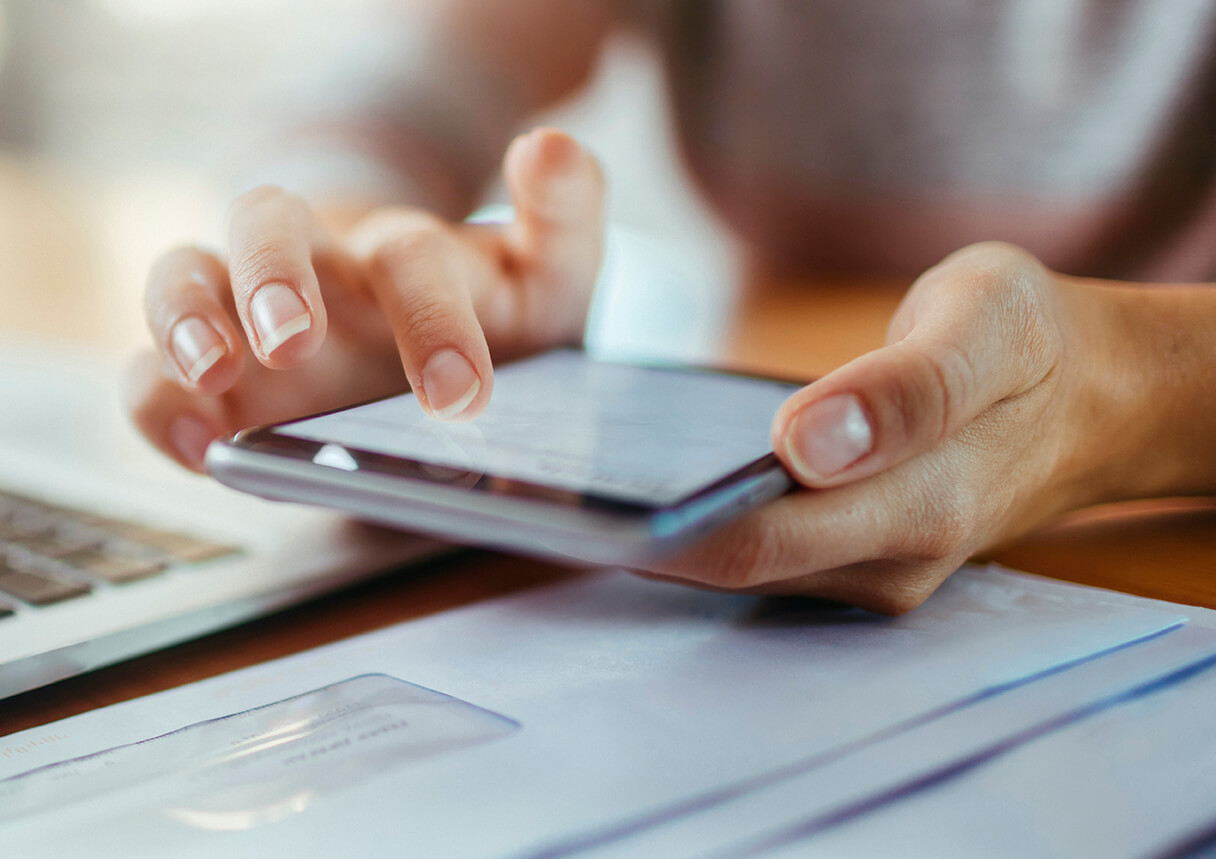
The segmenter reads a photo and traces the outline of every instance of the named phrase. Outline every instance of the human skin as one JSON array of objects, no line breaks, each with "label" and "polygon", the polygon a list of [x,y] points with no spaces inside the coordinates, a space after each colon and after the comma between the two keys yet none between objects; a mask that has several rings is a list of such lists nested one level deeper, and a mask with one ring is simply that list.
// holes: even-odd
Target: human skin
[{"label": "human skin", "polygon": [[[1117,284],[1061,276],[1016,247],[988,242],[958,251],[918,279],[891,320],[886,346],[850,362],[793,395],[773,419],[773,448],[806,491],[796,491],[735,521],[690,549],[642,573],[712,588],[818,596],[894,615],[914,608],[967,558],[1074,509],[1112,500],[1216,492],[1216,288]],[[542,129],[516,139],[504,157],[504,174],[517,213],[514,224],[495,226],[447,222],[422,209],[376,209],[341,233],[328,229],[303,201],[274,188],[258,189],[233,204],[227,257],[186,246],[167,253],[151,272],[145,303],[157,351],[139,357],[129,373],[128,403],[135,422],[152,443],[187,467],[200,471],[206,443],[221,435],[410,387],[437,420],[471,420],[492,396],[493,362],[560,344],[578,343],[602,249],[604,178],[591,156],[561,132]]]},{"label": "human skin", "polygon": [[[915,607],[969,557],[1005,543],[1069,511],[1101,503],[1151,497],[1216,494],[1216,289],[1206,285],[1172,286],[1126,284],[1067,277],[1051,272],[1026,251],[1003,243],[983,243],[958,251],[918,279],[891,320],[886,345],[835,370],[784,403],[773,424],[773,447],[802,484],[816,491],[791,494],[723,529],[658,571],[662,576],[734,590],[815,595],[897,615]],[[864,429],[832,432],[843,402],[856,402]]]},{"label": "human skin", "polygon": [[549,129],[518,137],[505,155],[504,170],[517,215],[510,225],[453,224],[417,207],[391,207],[372,210],[337,237],[301,199],[276,188],[259,188],[240,197],[231,208],[227,259],[197,247],[175,248],[153,265],[146,294],[147,317],[159,353],[140,356],[130,369],[130,403],[135,422],[151,440],[185,466],[201,471],[203,451],[211,439],[245,426],[276,421],[401,390],[408,384],[431,415],[443,419],[469,419],[482,411],[492,392],[494,359],[501,361],[549,346],[579,343],[602,250],[603,179],[598,165],[571,138]]}]

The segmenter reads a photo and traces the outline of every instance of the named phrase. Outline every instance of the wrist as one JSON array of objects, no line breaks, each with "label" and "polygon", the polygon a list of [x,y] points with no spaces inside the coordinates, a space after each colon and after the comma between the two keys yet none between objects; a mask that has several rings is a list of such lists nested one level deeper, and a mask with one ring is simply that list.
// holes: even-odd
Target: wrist
[{"label": "wrist", "polygon": [[1216,289],[1204,287],[1143,286],[1063,279],[1061,287],[1079,330],[1077,354],[1068,356],[1080,372],[1073,389],[1065,392],[1073,419],[1072,458],[1076,507],[1141,498],[1211,494],[1216,488]]}]

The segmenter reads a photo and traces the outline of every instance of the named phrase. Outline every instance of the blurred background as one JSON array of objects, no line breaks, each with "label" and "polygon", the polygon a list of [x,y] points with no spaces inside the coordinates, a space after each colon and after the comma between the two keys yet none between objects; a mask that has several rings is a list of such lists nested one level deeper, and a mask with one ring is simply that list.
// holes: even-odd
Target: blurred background
[{"label": "blurred background", "polygon": [[[147,268],[157,254],[181,241],[221,246],[225,211],[235,192],[273,171],[273,161],[286,129],[301,116],[324,116],[386,84],[401,61],[402,40],[385,23],[380,0],[3,0],[0,4],[0,335],[12,339],[15,332],[122,349],[145,339],[140,298]],[[700,318],[688,317],[689,302],[651,302],[640,328],[676,325],[675,351],[695,353],[724,311],[703,300],[706,290],[724,294],[735,275],[736,255],[725,235],[697,199],[675,157],[659,71],[645,43],[624,35],[611,42],[587,91],[527,124],[558,124],[584,141],[604,162],[610,179],[610,218],[663,254],[673,272],[702,291]]]}]

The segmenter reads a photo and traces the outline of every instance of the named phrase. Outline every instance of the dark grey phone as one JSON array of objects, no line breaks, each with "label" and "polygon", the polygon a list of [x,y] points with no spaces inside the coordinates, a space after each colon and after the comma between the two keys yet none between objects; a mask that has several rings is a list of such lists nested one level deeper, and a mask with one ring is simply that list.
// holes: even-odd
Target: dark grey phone
[{"label": "dark grey phone", "polygon": [[459,542],[607,564],[634,564],[680,547],[752,507],[782,495],[792,484],[772,452],[769,430],[775,410],[798,386],[792,383],[684,367],[599,361],[573,350],[558,350],[496,369],[492,401],[483,415],[471,423],[442,423],[426,417],[413,394],[400,395],[296,421],[249,430],[209,448],[206,463],[216,478],[232,487],[267,497],[332,507],[366,519]]}]

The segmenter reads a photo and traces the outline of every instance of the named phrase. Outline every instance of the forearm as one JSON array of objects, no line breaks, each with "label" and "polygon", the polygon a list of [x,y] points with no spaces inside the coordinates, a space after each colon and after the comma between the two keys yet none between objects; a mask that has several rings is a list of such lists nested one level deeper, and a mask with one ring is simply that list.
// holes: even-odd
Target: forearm
[{"label": "forearm", "polygon": [[1093,396],[1080,398],[1091,431],[1076,442],[1093,448],[1083,459],[1096,463],[1090,502],[1187,495],[1216,495],[1216,286],[1160,286],[1116,285],[1091,281],[1073,281],[1073,289],[1090,297],[1089,341],[1097,347],[1089,361]]}]

